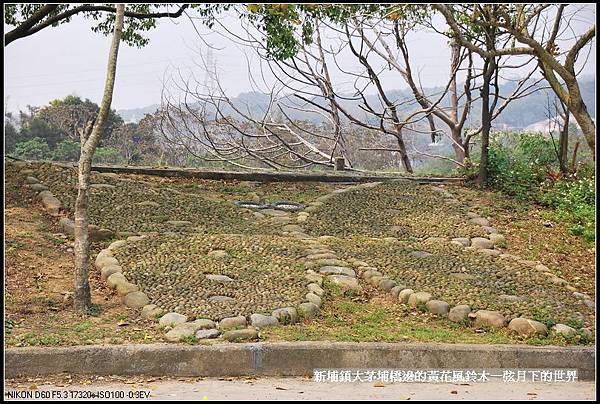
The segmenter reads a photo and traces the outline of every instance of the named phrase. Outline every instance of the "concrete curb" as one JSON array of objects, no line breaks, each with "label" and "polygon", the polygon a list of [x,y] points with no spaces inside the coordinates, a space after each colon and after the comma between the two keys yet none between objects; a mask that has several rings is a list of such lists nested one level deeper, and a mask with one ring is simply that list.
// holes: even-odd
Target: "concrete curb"
[{"label": "concrete curb", "polygon": [[493,369],[578,369],[578,380],[595,380],[595,349],[582,347],[544,347],[509,345],[492,345],[413,343],[354,343],[313,341],[303,342],[224,344],[198,346],[166,344],[58,347],[38,348],[9,348],[5,350],[5,378],[65,373],[78,374],[218,377],[254,375],[267,376],[293,376],[312,375],[313,370],[322,368],[347,369],[461,369],[470,370]]}]

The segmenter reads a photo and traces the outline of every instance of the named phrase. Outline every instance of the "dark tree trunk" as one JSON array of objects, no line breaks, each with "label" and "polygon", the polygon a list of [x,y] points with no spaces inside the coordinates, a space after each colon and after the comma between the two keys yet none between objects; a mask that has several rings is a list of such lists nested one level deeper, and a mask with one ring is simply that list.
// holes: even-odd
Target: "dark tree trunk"
[{"label": "dark tree trunk", "polygon": [[565,115],[563,126],[561,129],[559,140],[559,163],[561,174],[566,175],[568,174],[568,148],[569,126],[569,112],[567,111]]},{"label": "dark tree trunk", "polygon": [[489,144],[489,138],[491,127],[490,96],[490,84],[492,76],[495,70],[495,58],[492,57],[486,60],[484,64],[483,82],[481,90],[482,106],[482,113],[481,124],[482,128],[481,133],[481,154],[479,171],[477,181],[477,185],[480,187],[485,187],[488,180],[488,166]]}]

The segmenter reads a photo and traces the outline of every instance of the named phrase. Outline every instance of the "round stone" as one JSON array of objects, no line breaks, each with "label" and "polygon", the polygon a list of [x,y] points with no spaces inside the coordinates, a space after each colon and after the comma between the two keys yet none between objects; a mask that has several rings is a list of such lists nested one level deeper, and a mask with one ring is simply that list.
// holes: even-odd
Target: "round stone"
[{"label": "round stone", "polygon": [[218,282],[229,282],[233,281],[233,279],[227,276],[223,275],[218,275],[208,274],[207,276],[206,274],[206,279],[211,281]]},{"label": "round stone", "polygon": [[332,283],[339,286],[345,290],[351,290],[360,291],[361,289],[356,278],[343,275],[329,275],[328,278]]},{"label": "round stone", "polygon": [[157,305],[153,304],[148,304],[143,307],[141,313],[141,317],[145,319],[151,320],[155,320],[157,316],[161,315],[162,311]]},{"label": "round stone", "polygon": [[415,252],[411,252],[409,255],[416,258],[426,258],[431,256],[434,255],[430,253],[425,251],[413,251]]},{"label": "round stone", "polygon": [[412,307],[416,307],[420,304],[424,304],[431,300],[432,296],[430,293],[424,292],[418,292],[410,295],[408,300],[408,304]]},{"label": "round stone", "polygon": [[347,267],[350,265],[346,262],[338,259],[334,259],[330,258],[328,259],[320,259],[316,262],[318,266],[334,266],[343,267]]},{"label": "round stone", "polygon": [[380,288],[385,291],[389,291],[396,286],[396,282],[392,280],[388,279],[382,279],[379,283],[379,288]]},{"label": "round stone", "polygon": [[232,303],[236,300],[228,296],[222,296],[218,295],[216,296],[212,296],[208,299],[210,302],[223,303]]},{"label": "round stone", "polygon": [[470,246],[471,242],[469,238],[464,238],[460,237],[462,238],[453,238],[452,241],[453,242],[463,246],[466,247]]},{"label": "round stone", "polygon": [[159,325],[164,327],[165,326],[172,326],[185,323],[187,321],[187,317],[184,315],[178,313],[172,312],[171,312],[162,316],[159,320]]},{"label": "round stone", "polygon": [[127,280],[124,275],[120,272],[116,272],[107,277],[107,283],[109,287],[113,289],[116,288],[119,283],[123,283],[127,282]]},{"label": "round stone", "polygon": [[240,342],[245,341],[254,340],[258,339],[258,331],[255,329],[246,328],[246,329],[233,330],[225,332],[222,338],[230,342]]},{"label": "round stone", "polygon": [[312,283],[307,286],[308,290],[320,297],[323,297],[325,293],[323,289],[317,284],[316,283]]},{"label": "round stone", "polygon": [[36,192],[39,192],[48,190],[48,187],[40,183],[29,184],[29,188]]},{"label": "round stone", "polygon": [[480,253],[484,255],[492,257],[496,257],[500,255],[502,253],[498,250],[490,249],[486,249],[485,248],[477,250]]},{"label": "round stone", "polygon": [[218,328],[221,330],[240,328],[243,328],[247,326],[247,322],[246,317],[242,316],[238,316],[234,317],[230,317],[222,319],[219,323]]},{"label": "round stone", "polygon": [[280,324],[284,324],[284,325],[297,323],[298,319],[298,314],[296,309],[292,307],[287,307],[285,308],[276,309],[272,312],[272,316],[276,318]]},{"label": "round stone", "polygon": [[305,295],[307,301],[314,304],[318,307],[321,307],[322,303],[322,301],[320,297],[315,294],[311,292],[310,292]]},{"label": "round stone", "polygon": [[250,321],[252,326],[259,329],[278,325],[279,321],[273,316],[269,316],[257,313],[255,313],[250,316]]},{"label": "round stone", "polygon": [[501,234],[490,234],[488,237],[495,247],[496,246],[502,246],[506,244],[506,238]]},{"label": "round stone", "polygon": [[212,250],[214,251],[210,251],[207,255],[212,258],[221,259],[229,257],[229,255],[226,251],[222,250]]},{"label": "round stone", "polygon": [[399,285],[395,286],[389,291],[393,298],[398,298],[398,296],[401,290],[405,289],[406,288],[402,285]]},{"label": "round stone", "polygon": [[492,234],[497,234],[498,232],[496,228],[489,226],[482,226],[482,229],[487,232],[485,233]]},{"label": "round stone", "polygon": [[403,290],[399,292],[398,297],[399,302],[402,303],[407,303],[409,299],[410,296],[415,293],[414,290],[410,289],[403,289]]},{"label": "round stone", "polygon": [[546,326],[542,323],[537,321],[525,318],[516,318],[511,320],[508,326],[509,329],[521,335],[527,336],[540,335],[547,335],[548,331]]},{"label": "round stone", "polygon": [[103,267],[108,266],[114,265],[118,266],[119,264],[118,260],[112,256],[104,255],[100,256],[100,255],[96,258],[95,263],[95,265],[97,269],[101,270]]},{"label": "round stone", "polygon": [[149,299],[145,293],[139,291],[135,291],[128,294],[123,298],[123,302],[127,307],[134,308],[141,308],[149,303]]},{"label": "round stone", "polygon": [[[129,282],[121,282],[117,283],[116,288],[117,295],[121,296],[125,296],[133,292],[135,292],[139,291],[139,287],[136,285]],[[143,303],[147,305],[148,302]]]},{"label": "round stone", "polygon": [[118,248],[125,246],[127,243],[127,241],[125,240],[119,240],[110,244],[108,248],[107,249],[111,251]]},{"label": "round stone", "polygon": [[316,304],[312,303],[300,303],[302,304],[298,305],[297,310],[299,317],[303,319],[309,319],[313,318],[317,315],[319,311],[319,307]]},{"label": "round stone", "polygon": [[550,329],[555,333],[560,334],[566,337],[571,337],[577,334],[577,331],[573,328],[569,326],[562,324],[556,324]]},{"label": "round stone", "polygon": [[118,265],[109,265],[111,266],[106,266],[101,269],[101,279],[103,280],[107,280],[107,278],[113,274],[118,273],[122,273],[122,267]]},{"label": "round stone", "polygon": [[202,323],[195,322],[188,322],[179,324],[174,326],[165,336],[165,340],[172,342],[178,342],[186,338],[194,336],[199,329],[204,329]]},{"label": "round stone", "polygon": [[467,305],[457,305],[450,310],[448,314],[448,318],[450,321],[457,322],[461,322],[467,319],[469,314],[471,311],[470,307]]},{"label": "round stone", "polygon": [[496,311],[478,310],[475,314],[474,312],[475,321],[474,325],[477,327],[486,326],[496,328],[505,327],[507,322],[507,321],[503,315]]},{"label": "round stone", "polygon": [[220,335],[220,331],[215,329],[202,329],[197,331],[196,330],[195,337],[198,339],[212,339],[216,338]]},{"label": "round stone", "polygon": [[439,300],[429,300],[426,304],[427,309],[433,314],[440,316],[447,316],[449,312],[449,305],[447,302]]},{"label": "round stone", "polygon": [[329,275],[344,275],[350,277],[355,277],[356,275],[355,271],[347,267],[339,266],[324,266],[319,269],[319,273]]},{"label": "round stone", "polygon": [[476,237],[471,239],[471,246],[475,248],[476,249],[493,249],[493,244],[489,239],[480,237]]},{"label": "round stone", "polygon": [[473,218],[469,219],[469,222],[476,225],[483,226],[489,226],[489,221],[486,219],[482,217],[476,217],[478,218]]}]

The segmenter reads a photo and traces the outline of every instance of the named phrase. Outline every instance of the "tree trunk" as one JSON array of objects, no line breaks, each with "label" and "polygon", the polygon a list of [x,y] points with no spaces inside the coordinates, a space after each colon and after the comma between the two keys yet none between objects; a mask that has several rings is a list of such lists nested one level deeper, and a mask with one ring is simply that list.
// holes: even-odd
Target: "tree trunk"
[{"label": "tree trunk", "polygon": [[576,93],[579,95],[578,99],[571,98],[572,101],[569,104],[569,109],[572,113],[580,127],[588,145],[591,151],[593,159],[595,160],[595,141],[596,133],[595,124],[589,113],[578,92]]},{"label": "tree trunk", "polygon": [[451,129],[451,136],[453,141],[452,146],[454,150],[457,162],[464,163],[465,158],[468,157],[468,146],[466,147],[463,146],[464,143],[462,137],[461,129],[456,127]]},{"label": "tree trunk", "polygon": [[482,127],[481,136],[481,154],[479,171],[477,181],[477,185],[480,187],[485,187],[488,179],[488,164],[489,138],[491,127],[490,98],[490,83],[495,67],[495,60],[493,57],[487,59],[484,64],[483,82],[481,90],[482,106],[482,114],[481,123]]},{"label": "tree trunk", "polygon": [[91,295],[89,283],[89,274],[90,260],[89,251],[88,216],[89,186],[92,158],[99,141],[102,131],[110,109],[116,73],[117,56],[123,28],[124,4],[117,4],[113,38],[109,54],[108,64],[104,92],[98,115],[90,130],[83,130],[81,137],[81,152],[78,169],[78,193],[75,205],[75,234],[74,253],[75,257],[74,302],[74,309],[86,312],[91,308]]},{"label": "tree trunk", "polygon": [[413,172],[412,166],[410,160],[410,159],[406,151],[406,147],[403,139],[401,133],[398,137],[397,135],[396,137],[399,148],[399,152],[401,157],[401,161],[403,166],[406,171],[407,172],[412,174]]},{"label": "tree trunk", "polygon": [[566,175],[568,174],[568,146],[569,124],[569,119],[570,115],[567,109],[565,115],[563,125],[561,129],[559,140],[559,163],[561,174]]}]

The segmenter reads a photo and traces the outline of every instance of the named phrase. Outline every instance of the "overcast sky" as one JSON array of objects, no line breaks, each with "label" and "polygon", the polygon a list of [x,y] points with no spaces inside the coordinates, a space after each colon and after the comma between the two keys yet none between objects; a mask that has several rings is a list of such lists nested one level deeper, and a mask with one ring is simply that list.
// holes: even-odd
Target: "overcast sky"
[{"label": "overcast sky", "polygon": [[[73,94],[99,102],[102,95],[110,38],[90,31],[91,22],[77,16],[73,21],[55,28],[47,28],[32,36],[17,40],[4,48],[4,79],[5,101],[9,111],[17,111],[29,105],[42,105],[53,99]],[[177,20],[159,20],[157,28],[149,33],[150,43],[142,49],[122,45],[119,54],[117,75],[112,108],[119,109],[137,108],[160,103],[163,76],[178,68],[194,72],[194,61],[198,61],[197,49],[207,51],[188,18],[183,17]],[[424,86],[431,87],[445,84],[447,79],[449,51],[442,36],[429,32],[417,32],[412,34],[408,44],[414,61],[413,69],[418,70]],[[237,46],[221,36],[202,29],[203,38],[217,48],[213,55],[220,77],[230,95],[253,90],[246,74],[248,69],[243,51]],[[584,73],[591,74],[595,71],[595,42],[594,49]],[[590,8],[586,16],[587,23],[595,20],[595,6]],[[232,27],[239,23],[235,17],[222,20],[226,25]],[[405,88],[404,83],[396,76],[397,83],[391,84],[397,88]],[[358,64],[348,59],[349,64],[358,69]],[[343,87],[344,83],[340,76],[339,85]]]}]

